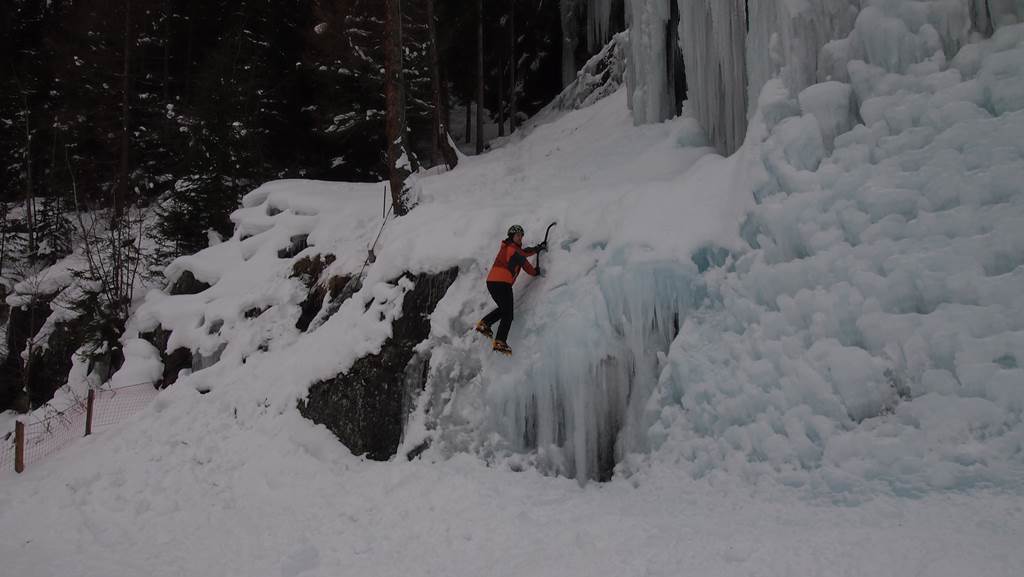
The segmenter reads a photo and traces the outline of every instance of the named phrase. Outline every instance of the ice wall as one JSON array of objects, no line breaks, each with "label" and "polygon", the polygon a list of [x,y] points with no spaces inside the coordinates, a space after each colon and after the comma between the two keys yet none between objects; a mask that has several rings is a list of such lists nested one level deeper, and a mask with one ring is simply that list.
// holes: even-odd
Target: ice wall
[{"label": "ice wall", "polygon": [[[827,80],[818,76],[818,55],[821,48],[831,40],[847,36],[853,28],[854,22],[864,0],[825,0],[797,2],[780,0],[748,0],[750,29],[747,39],[747,67],[749,79],[750,93],[756,95],[768,80],[779,74],[786,84],[795,93],[820,80]],[[755,103],[756,99],[752,99],[751,106]]]},{"label": "ice wall", "polygon": [[607,479],[624,454],[648,449],[648,438],[642,424],[643,410],[658,380],[662,360],[688,311],[703,299],[704,287],[695,265],[669,261],[632,263],[619,260],[547,297],[551,301],[544,306],[560,313],[547,326],[535,327],[543,336],[540,356],[532,358],[525,376],[514,372],[488,371],[495,379],[487,384],[488,406],[495,407],[490,426],[508,443],[510,451],[531,456],[540,470],[581,479]]},{"label": "ice wall", "polygon": [[[693,476],[712,476],[727,471],[755,481],[765,477],[841,500],[880,489],[903,495],[981,487],[1021,490],[1024,468],[1024,354],[1024,195],[1019,184],[1024,178],[1024,25],[1002,25],[988,40],[967,45],[947,61],[938,28],[921,18],[939,3],[914,3],[920,13],[900,11],[901,3],[877,4],[862,11],[851,35],[871,44],[886,41],[893,50],[849,61],[850,85],[832,79],[792,94],[778,77],[769,81],[761,93],[741,159],[756,159],[754,194],[759,202],[742,228],[751,247],[718,275],[705,275],[712,305],[691,315],[672,344],[649,414],[655,459],[687,464]],[[838,124],[848,106],[856,107],[858,123]]]},{"label": "ice wall", "polygon": [[861,60],[881,67],[889,72],[904,73],[909,65],[931,57],[941,48],[944,58],[951,59],[973,34],[990,35],[996,27],[1018,22],[1024,14],[1024,4],[1018,0],[931,0],[917,1],[895,0],[748,0],[749,30],[747,41],[747,67],[750,94],[757,94],[771,77],[778,75],[794,95],[815,83],[829,80],[848,81],[847,64],[853,60]]},{"label": "ice wall", "polygon": [[[891,72],[904,73],[908,66],[936,56],[940,52],[947,61],[975,34],[990,35],[995,28],[1017,22],[1024,16],[1024,1],[1014,0],[628,0],[625,11],[632,35],[627,74],[630,104],[636,124],[660,122],[673,114],[671,90],[675,70],[666,64],[665,27],[670,18],[669,3],[676,2],[680,11],[679,37],[693,109],[711,141],[724,155],[734,152],[744,140],[747,122],[757,101],[755,97],[770,78],[779,76],[793,95],[823,80],[849,81],[847,63],[859,59]],[[604,15],[605,2],[592,2],[588,16]],[[601,28],[595,23],[592,32]]]}]

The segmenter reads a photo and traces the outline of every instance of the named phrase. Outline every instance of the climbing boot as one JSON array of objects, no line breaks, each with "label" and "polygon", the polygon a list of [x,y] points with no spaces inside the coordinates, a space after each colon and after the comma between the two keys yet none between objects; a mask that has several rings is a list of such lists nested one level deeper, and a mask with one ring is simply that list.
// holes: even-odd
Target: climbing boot
[{"label": "climbing boot", "polygon": [[475,330],[490,339],[494,337],[491,329],[482,319],[475,325]]},{"label": "climbing boot", "polygon": [[512,350],[505,341],[498,340],[494,340],[493,343],[492,350],[496,352],[511,356]]}]

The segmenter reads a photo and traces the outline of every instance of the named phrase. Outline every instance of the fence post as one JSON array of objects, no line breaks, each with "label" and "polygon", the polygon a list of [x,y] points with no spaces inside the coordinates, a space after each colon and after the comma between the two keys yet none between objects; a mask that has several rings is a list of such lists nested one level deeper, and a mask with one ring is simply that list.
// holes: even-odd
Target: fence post
[{"label": "fence post", "polygon": [[94,406],[95,390],[89,388],[87,398],[87,410],[85,430],[85,436],[90,435],[92,431],[93,409]]},{"label": "fence post", "polygon": [[24,458],[25,452],[25,431],[24,424],[21,420],[16,421],[15,434],[15,471],[18,473],[23,473],[25,466]]}]

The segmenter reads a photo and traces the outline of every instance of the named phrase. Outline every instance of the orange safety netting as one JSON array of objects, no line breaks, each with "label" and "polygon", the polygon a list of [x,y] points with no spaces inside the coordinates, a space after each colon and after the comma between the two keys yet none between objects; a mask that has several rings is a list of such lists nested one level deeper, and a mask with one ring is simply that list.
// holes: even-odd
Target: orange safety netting
[{"label": "orange safety netting", "polygon": [[[62,449],[74,440],[85,435],[87,415],[87,405],[85,401],[80,401],[68,408],[38,421],[25,424],[24,466],[29,466]],[[92,425],[92,431],[119,423],[146,406],[160,392],[150,383],[142,383],[116,389],[96,390],[94,395]],[[0,438],[0,472],[14,470],[16,449],[14,431]]]},{"label": "orange safety netting", "polygon": [[103,427],[119,423],[148,405],[155,397],[159,391],[150,382],[116,389],[104,390],[97,390],[95,394],[92,427],[93,431]]},{"label": "orange safety netting", "polygon": [[0,473],[8,471],[13,471],[15,466],[15,434],[13,430],[8,433],[0,437]]}]

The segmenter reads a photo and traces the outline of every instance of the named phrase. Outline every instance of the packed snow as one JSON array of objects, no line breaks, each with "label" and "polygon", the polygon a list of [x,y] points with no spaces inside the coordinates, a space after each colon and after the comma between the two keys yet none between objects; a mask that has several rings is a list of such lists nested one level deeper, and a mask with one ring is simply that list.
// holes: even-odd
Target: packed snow
[{"label": "packed snow", "polygon": [[[17,574],[455,575],[909,574],[1015,576],[1024,573],[1024,385],[1024,24],[1015,24],[1020,4],[989,1],[984,23],[973,16],[982,2],[889,2],[846,14],[829,1],[799,51],[769,25],[752,33],[773,52],[772,73],[750,74],[750,117],[741,148],[729,158],[716,154],[693,101],[678,119],[638,126],[635,85],[582,108],[529,124],[485,156],[462,158],[454,171],[415,177],[416,210],[396,220],[388,215],[384,185],[293,181],[270,182],[245,197],[232,238],[170,265],[170,280],[187,271],[212,287],[191,296],[152,290],[131,322],[121,380],[155,371],[155,350],[135,337],[159,326],[171,331],[167,352],[186,347],[201,361],[129,422],[86,440],[19,477],[5,476],[0,497],[0,555]],[[457,265],[460,276],[431,315],[431,336],[418,348],[431,362],[395,460],[377,464],[352,456],[326,429],[303,419],[295,408],[311,384],[343,372],[362,356],[379,351],[410,287],[401,273],[439,272]],[[541,277],[518,281],[511,358],[497,357],[471,327],[492,306],[482,283],[507,226],[522,223],[532,244],[556,220]],[[330,315],[326,304],[306,332],[295,327],[309,289],[294,272],[303,258],[334,255],[316,279],[362,274],[362,287]],[[633,1],[630,6],[654,27],[666,25],[654,2]],[[736,63],[741,56],[721,46],[716,57]],[[777,2],[800,13],[803,2]]]}]

